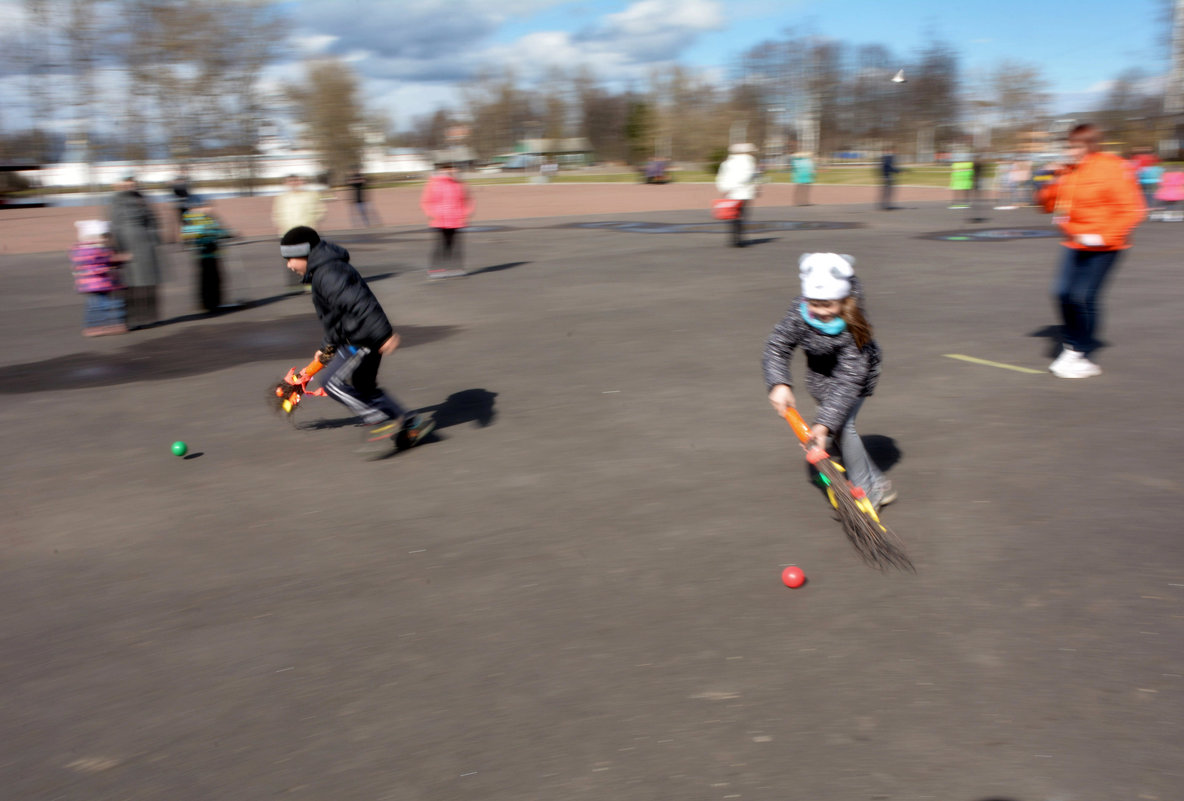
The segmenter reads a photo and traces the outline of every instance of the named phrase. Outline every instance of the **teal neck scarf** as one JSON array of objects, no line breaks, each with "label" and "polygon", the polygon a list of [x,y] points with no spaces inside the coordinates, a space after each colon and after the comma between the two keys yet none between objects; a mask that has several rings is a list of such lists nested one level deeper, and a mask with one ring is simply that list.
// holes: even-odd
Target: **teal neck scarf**
[{"label": "teal neck scarf", "polygon": [[800,305],[800,314],[804,321],[814,328],[825,334],[833,336],[842,333],[847,327],[846,321],[842,317],[838,316],[827,322],[819,321],[810,314],[807,304],[804,300]]}]

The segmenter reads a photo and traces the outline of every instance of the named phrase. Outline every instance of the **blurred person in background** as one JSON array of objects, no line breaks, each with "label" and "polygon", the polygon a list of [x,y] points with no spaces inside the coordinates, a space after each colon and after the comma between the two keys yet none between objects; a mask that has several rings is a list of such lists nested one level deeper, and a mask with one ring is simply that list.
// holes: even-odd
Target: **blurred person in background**
[{"label": "blurred person in background", "polygon": [[643,174],[643,182],[647,184],[666,184],[669,180],[668,171],[668,161],[662,158],[657,157],[648,161]]},{"label": "blurred person in background", "polygon": [[87,336],[96,336],[127,333],[124,302],[118,292],[122,287],[118,274],[118,263],[109,242],[109,223],[104,220],[81,220],[75,222],[79,242],[70,250],[76,289],[86,297],[83,334]]},{"label": "blurred person in background", "polygon": [[754,155],[756,148],[752,143],[740,143],[729,146],[729,156],[720,164],[715,183],[717,189],[726,199],[740,201],[736,210],[737,214],[731,221],[731,238],[730,242],[733,247],[744,247],[743,234],[744,216],[748,203],[756,197],[759,173]]},{"label": "blurred person in background", "polygon": [[791,180],[795,186],[795,206],[807,206],[811,205],[809,201],[810,189],[815,180],[815,165],[809,153],[802,151],[794,154],[791,163]]},{"label": "blurred person in background", "polygon": [[[189,210],[191,193],[190,193],[188,176],[186,171],[182,170],[180,174],[175,177],[171,185],[174,206],[177,210],[178,232],[184,223],[184,215]],[[179,234],[178,241],[180,241]]]},{"label": "blurred person in background", "polygon": [[881,158],[880,165],[881,187],[880,210],[896,210],[892,200],[896,173],[903,171],[896,165],[894,148],[888,145]]},{"label": "blurred person in background", "polygon": [[1156,205],[1156,195],[1164,170],[1162,166],[1156,162],[1142,164],[1136,168],[1136,177],[1143,195],[1145,206],[1152,211]]},{"label": "blurred person in background", "polygon": [[1009,210],[1015,208],[1011,200],[1014,194],[1014,189],[1012,185],[1013,169],[1013,162],[1001,161],[996,163],[996,167],[993,184],[996,203],[995,210]]},{"label": "blurred person in background", "polygon": [[1156,203],[1161,209],[1157,214],[1159,221],[1184,221],[1184,212],[1179,210],[1179,205],[1184,199],[1184,172],[1177,168],[1172,168],[1162,174],[1158,189],[1156,193]]},{"label": "blurred person in background", "polygon": [[355,169],[346,182],[353,192],[353,203],[351,207],[351,219],[356,224],[360,222],[362,228],[368,228],[372,226],[371,215],[371,207],[367,199],[368,186],[366,177],[359,169]]},{"label": "blurred person in background", "polygon": [[233,236],[215,215],[210,205],[199,202],[184,215],[181,236],[182,240],[195,254],[198,277],[198,306],[208,313],[216,313],[223,304],[222,279],[220,260],[220,242]]},{"label": "blurred person in background", "polygon": [[132,331],[158,322],[158,301],[157,288],[162,278],[162,267],[158,251],[159,239],[159,221],[151,206],[138,189],[134,175],[129,175],[117,184],[108,208],[112,245],[115,251],[128,257],[123,270],[122,281],[125,286],[126,325]]},{"label": "blurred person in background", "polygon": [[1009,203],[1014,206],[1027,206],[1031,200],[1031,172],[1032,166],[1030,161],[1020,159],[1012,163],[1009,181],[1011,188],[1011,194],[1009,198]]},{"label": "blurred person in background", "polygon": [[974,154],[972,158],[972,164],[971,171],[972,175],[971,186],[969,193],[969,204],[971,211],[970,222],[974,223],[987,221],[980,210],[984,200],[990,200],[983,194],[986,183],[987,162],[981,154]]},{"label": "blurred person in background", "polygon": [[968,156],[960,155],[951,166],[949,186],[953,193],[950,209],[964,209],[969,207],[973,189],[974,175],[974,162]]},{"label": "blurred person in background", "polygon": [[433,279],[459,277],[465,276],[460,239],[461,230],[466,226],[474,207],[471,193],[459,178],[454,163],[439,163],[437,171],[426,183],[420,201],[421,208],[428,217],[430,226],[437,232],[436,244],[431,252],[428,276]]},{"label": "blurred person in background", "polygon": [[1064,378],[1086,378],[1100,374],[1102,369],[1087,357],[1101,345],[1096,337],[1100,321],[1100,293],[1122,250],[1128,249],[1130,233],[1146,215],[1142,196],[1128,166],[1117,155],[1100,152],[1101,130],[1092,124],[1081,124],[1070,131],[1065,163],[1056,168],[1056,177],[1040,190],[1039,199],[1045,210],[1054,214],[1054,221],[1065,235],[1062,263],[1054,284],[1054,297],[1059,305],[1063,322],[1063,350],[1049,368],[1054,375]]},{"label": "blurred person in background", "polygon": [[1057,171],[1060,167],[1059,162],[1047,160],[1047,157],[1038,163],[1034,162],[1030,181],[1032,202],[1037,206],[1041,205],[1040,197],[1043,190],[1055,179]]},{"label": "blurred person in background", "polygon": [[[285,181],[287,189],[276,197],[272,210],[272,219],[277,231],[277,235],[281,237],[289,230],[301,226],[318,229],[326,213],[326,208],[318,192],[308,189],[303,178],[295,174],[290,174]],[[288,272],[288,285],[291,292],[308,291],[307,284],[302,288],[299,275]]]}]

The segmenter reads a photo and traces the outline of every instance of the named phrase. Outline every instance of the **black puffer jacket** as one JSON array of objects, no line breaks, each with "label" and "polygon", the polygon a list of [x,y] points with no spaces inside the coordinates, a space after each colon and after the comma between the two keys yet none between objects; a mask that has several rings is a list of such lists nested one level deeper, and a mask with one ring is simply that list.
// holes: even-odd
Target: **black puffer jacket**
[{"label": "black puffer jacket", "polygon": [[375,350],[393,335],[393,329],[379,302],[355,268],[350,264],[348,251],[332,242],[321,240],[310,252],[304,282],[311,284],[314,307],[324,329],[323,346],[351,345]]}]

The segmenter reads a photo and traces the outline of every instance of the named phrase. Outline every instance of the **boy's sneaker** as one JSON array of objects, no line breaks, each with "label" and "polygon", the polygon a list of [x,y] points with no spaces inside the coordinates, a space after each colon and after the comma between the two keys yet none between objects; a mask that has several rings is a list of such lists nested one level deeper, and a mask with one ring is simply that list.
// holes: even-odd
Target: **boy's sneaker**
[{"label": "boy's sneaker", "polygon": [[398,420],[388,420],[369,428],[364,436],[363,443],[358,453],[373,459],[378,459],[390,455],[396,448],[396,439],[403,429],[403,423]]},{"label": "boy's sneaker", "polygon": [[466,277],[468,274],[462,269],[447,269],[442,271],[442,278],[455,278]]},{"label": "boy's sneaker", "polygon": [[428,269],[427,274],[429,279],[440,279],[448,277],[447,274],[448,271],[443,269]]},{"label": "boy's sneaker", "polygon": [[436,421],[432,418],[428,418],[422,415],[416,415],[404,423],[396,438],[397,445],[401,450],[413,447],[420,442],[436,428]]}]

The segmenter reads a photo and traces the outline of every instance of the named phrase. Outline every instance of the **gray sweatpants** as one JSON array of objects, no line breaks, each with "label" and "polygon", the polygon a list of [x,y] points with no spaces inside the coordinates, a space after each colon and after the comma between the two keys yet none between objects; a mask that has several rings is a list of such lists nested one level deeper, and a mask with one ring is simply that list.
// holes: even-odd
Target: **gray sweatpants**
[{"label": "gray sweatpants", "polygon": [[863,489],[873,503],[877,502],[882,492],[882,488],[886,480],[883,474],[870,459],[855,428],[855,419],[863,403],[863,399],[859,399],[836,436],[832,432],[832,441],[836,444],[841,456],[841,462],[847,471],[847,478],[853,484]]}]

